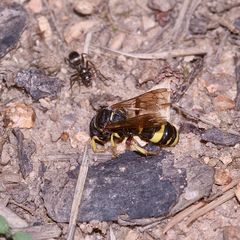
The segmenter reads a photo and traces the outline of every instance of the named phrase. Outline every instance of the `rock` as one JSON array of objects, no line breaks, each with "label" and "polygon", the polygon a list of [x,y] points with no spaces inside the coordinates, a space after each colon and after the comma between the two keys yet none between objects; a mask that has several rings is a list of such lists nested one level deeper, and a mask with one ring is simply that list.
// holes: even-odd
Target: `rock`
[{"label": "rock", "polygon": [[1,28],[0,35],[0,57],[2,57],[15,47],[19,40],[21,35],[24,30],[27,23],[27,13],[23,7],[19,4],[15,3],[10,3],[2,2],[1,0],[0,7],[0,30]]},{"label": "rock", "polygon": [[206,34],[208,27],[208,22],[206,18],[200,17],[202,18],[192,17],[190,21],[189,28],[190,32],[194,34]]},{"label": "rock", "polygon": [[215,183],[216,185],[220,185],[220,186],[229,184],[232,180],[231,175],[230,177],[230,173],[228,169],[216,169],[214,177]]},{"label": "rock", "polygon": [[98,1],[90,0],[87,1],[83,0],[78,1],[80,0],[76,1],[75,0],[74,9],[77,13],[78,13],[82,15],[91,15],[99,3],[101,1],[97,0]]},{"label": "rock", "polygon": [[23,103],[13,103],[8,107],[4,109],[4,123],[6,127],[11,128],[31,128],[33,127],[35,122],[36,116],[34,109],[29,105],[27,105]]},{"label": "rock", "polygon": [[17,73],[17,75],[15,81],[16,86],[22,88],[28,93],[29,93],[34,100],[38,100],[41,98],[48,97],[51,99],[55,99],[60,91],[62,86],[60,80],[56,77],[50,77],[44,74],[41,70],[33,69],[29,69],[27,70],[23,70]]},{"label": "rock", "polygon": [[162,0],[149,0],[148,3],[149,8],[156,10],[158,10],[162,12],[166,12],[172,10],[174,7],[176,3],[176,1],[174,0],[168,0],[170,1]]},{"label": "rock", "polygon": [[187,187],[185,187],[184,192],[180,197],[177,204],[171,209],[171,213],[169,214],[174,214],[180,211],[204,197],[208,197],[212,190],[212,186],[214,181],[214,168],[207,165],[203,164],[197,159],[195,159],[191,157],[187,157],[175,162],[174,166],[179,167],[181,166],[181,168],[185,169],[187,174]]},{"label": "rock", "polygon": [[212,128],[204,131],[201,136],[201,140],[206,142],[210,142],[218,145],[229,146],[233,146],[240,142],[240,136],[234,135],[223,131],[217,128]]},{"label": "rock", "polygon": [[29,196],[29,194],[30,192],[28,187],[27,184],[21,183],[17,183],[17,184],[9,186],[7,190],[8,194],[10,194],[13,200],[18,203],[22,203],[26,202]]},{"label": "rock", "polygon": [[226,166],[232,162],[233,160],[233,159],[230,153],[228,152],[229,153],[225,153],[221,154],[220,158],[219,158],[222,163]]},{"label": "rock", "polygon": [[[143,218],[165,216],[185,207],[189,205],[210,193],[213,181],[213,169],[192,158],[184,159],[179,168],[175,168],[173,164],[174,156],[170,152],[163,151],[157,156],[153,156],[143,157],[133,152],[127,152],[112,160],[90,167],[80,208],[79,222],[95,220],[104,221],[114,221],[123,215],[127,215],[129,220]],[[46,208],[49,216],[57,222],[68,222],[76,181],[73,174],[69,174],[72,179],[65,177],[65,181],[61,175],[61,181],[55,177],[50,181],[45,182],[42,192]],[[178,203],[180,198],[182,204]],[[190,179],[190,183],[185,181]]]},{"label": "rock", "polygon": [[36,150],[36,146],[34,142],[32,140],[24,139],[24,136],[22,132],[18,129],[14,129],[13,132],[13,133],[17,139],[18,143],[18,155],[19,167],[22,174],[23,178],[25,178],[32,172],[33,168],[32,162],[31,160],[31,156]]}]

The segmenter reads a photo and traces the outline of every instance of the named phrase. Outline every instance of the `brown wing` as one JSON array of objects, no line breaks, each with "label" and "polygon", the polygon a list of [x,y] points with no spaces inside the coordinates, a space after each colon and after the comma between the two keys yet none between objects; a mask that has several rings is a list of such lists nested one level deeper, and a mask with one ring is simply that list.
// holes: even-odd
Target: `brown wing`
[{"label": "brown wing", "polygon": [[104,128],[107,129],[112,129],[110,130],[116,129],[114,130],[123,128],[128,129],[135,129],[151,127],[155,127],[160,125],[166,122],[167,120],[161,116],[162,115],[155,113],[151,113],[153,114],[148,114],[140,115],[121,121],[110,123]]},{"label": "brown wing", "polygon": [[130,118],[135,116],[150,113],[154,113],[169,107],[170,105],[170,93],[168,89],[164,88],[159,88],[161,89],[156,89],[145,93],[136,97],[117,103],[111,106],[112,109],[118,109],[122,108],[126,109]]}]

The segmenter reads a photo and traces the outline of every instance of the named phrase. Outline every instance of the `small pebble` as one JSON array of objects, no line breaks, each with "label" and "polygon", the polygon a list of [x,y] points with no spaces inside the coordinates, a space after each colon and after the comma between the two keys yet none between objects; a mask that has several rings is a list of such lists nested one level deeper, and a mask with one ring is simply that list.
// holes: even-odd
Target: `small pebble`
[{"label": "small pebble", "polygon": [[30,9],[33,13],[37,13],[41,12],[43,7],[42,0],[31,0],[31,2],[30,0],[26,6],[29,10]]},{"label": "small pebble", "polygon": [[220,185],[220,186],[229,184],[232,180],[231,175],[230,177],[230,173],[228,169],[216,169],[214,178],[215,182],[216,185]]},{"label": "small pebble", "polygon": [[99,25],[99,21],[93,20],[84,20],[86,21],[81,21],[69,26],[64,33],[64,37],[67,43],[69,43],[74,40],[77,39],[79,39],[79,37],[87,32],[89,32],[92,28],[97,26]]},{"label": "small pebble", "polygon": [[95,5],[94,7],[94,4],[90,1],[76,1],[76,4],[74,6],[74,10],[78,13],[84,15],[91,15],[93,13]]},{"label": "small pebble", "polygon": [[35,122],[36,116],[34,109],[33,110],[32,106],[17,102],[8,107],[4,110],[4,122],[7,128],[31,128],[33,127]]},{"label": "small pebble", "polygon": [[50,39],[52,35],[52,30],[47,18],[45,16],[41,16],[37,19],[38,21],[38,25],[40,30],[43,34],[46,40]]},{"label": "small pebble", "polygon": [[174,0],[167,0],[169,1],[161,0],[149,0],[148,3],[149,8],[156,10],[158,10],[162,12],[166,12],[172,10],[176,3],[176,1]]}]

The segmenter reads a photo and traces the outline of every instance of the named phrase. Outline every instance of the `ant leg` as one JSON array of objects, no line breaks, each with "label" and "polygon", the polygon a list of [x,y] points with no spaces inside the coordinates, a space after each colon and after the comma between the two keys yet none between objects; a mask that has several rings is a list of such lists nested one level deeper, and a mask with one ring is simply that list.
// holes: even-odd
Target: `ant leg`
[{"label": "ant leg", "polygon": [[90,61],[88,60],[86,63],[87,69],[89,65],[92,67],[93,72],[95,76],[95,77],[99,77],[100,80],[107,86],[108,86],[110,85],[105,82],[111,79],[106,78],[101,72],[101,71],[96,69],[95,65]]},{"label": "ant leg", "polygon": [[72,89],[73,85],[77,82],[79,85],[80,86],[79,76],[78,73],[74,73],[76,74],[72,74],[70,78],[70,88],[68,89]]}]

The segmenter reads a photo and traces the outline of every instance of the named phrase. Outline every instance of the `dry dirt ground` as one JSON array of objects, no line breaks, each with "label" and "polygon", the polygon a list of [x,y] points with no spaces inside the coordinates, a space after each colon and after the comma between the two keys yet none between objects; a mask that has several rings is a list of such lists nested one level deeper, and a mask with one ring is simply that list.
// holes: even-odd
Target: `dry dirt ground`
[{"label": "dry dirt ground", "polygon": [[[0,196],[3,206],[15,213],[30,226],[52,224],[52,236],[48,227],[36,231],[36,239],[67,239],[68,223],[56,223],[48,216],[44,205],[42,187],[45,180],[51,181],[57,176],[65,176],[68,171],[75,169],[83,152],[84,147],[89,138],[89,124],[100,105],[108,105],[136,96],[162,84],[168,77],[167,72],[169,68],[176,74],[170,85],[172,92],[179,95],[175,103],[198,118],[192,118],[175,110],[171,110],[171,121],[178,127],[185,126],[185,130],[180,131],[180,140],[177,146],[169,149],[177,158],[189,156],[199,159],[206,164],[213,167],[216,171],[213,188],[213,192],[220,190],[226,185],[239,178],[240,144],[239,138],[233,143],[228,144],[229,132],[239,137],[240,131],[240,14],[240,0],[223,0],[219,1],[201,0],[173,0],[169,1],[157,0],[45,0],[15,0],[27,10],[26,26],[16,46],[1,57],[1,82],[0,89],[1,127]],[[79,223],[76,228],[75,239],[111,239],[131,240],[174,239],[216,239],[221,240],[240,239],[240,205],[233,193],[226,202],[209,211],[188,226],[186,224],[187,219],[181,221],[163,235],[163,230],[169,220],[165,220],[155,226],[144,231],[138,226],[124,226],[116,222],[105,222]],[[88,58],[101,73],[96,72],[92,79],[92,86],[87,87],[82,84],[75,84],[70,89],[70,77],[74,71],[67,63],[66,59],[71,51],[88,52]],[[23,89],[17,80],[21,78],[22,71],[27,71],[31,68],[41,70],[45,77],[55,78],[59,83],[54,89],[55,93],[40,97],[31,94],[27,87]],[[227,137],[215,140],[205,139],[201,141],[201,134],[195,133],[209,129],[213,126],[226,131]],[[19,163],[19,151],[25,146],[23,154],[30,163]],[[201,59],[201,66],[192,66],[192,62]],[[106,77],[108,81],[102,81],[101,74]],[[194,127],[195,131],[188,127],[187,123]],[[124,145],[119,147],[119,151],[124,150]],[[39,235],[45,231],[45,238]],[[190,72],[195,76],[190,79]],[[13,1],[5,1],[7,5]]]}]

